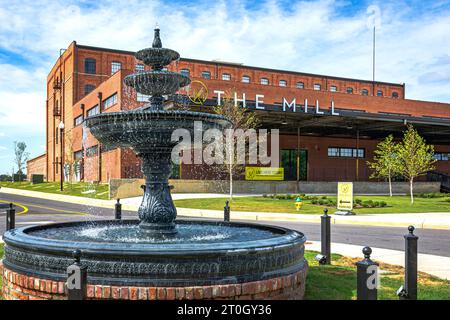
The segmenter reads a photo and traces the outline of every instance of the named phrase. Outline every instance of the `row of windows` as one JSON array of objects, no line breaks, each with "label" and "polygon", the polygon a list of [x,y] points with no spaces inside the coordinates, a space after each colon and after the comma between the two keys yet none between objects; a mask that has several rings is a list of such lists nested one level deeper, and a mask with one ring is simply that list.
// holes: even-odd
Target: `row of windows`
[{"label": "row of windows", "polygon": [[[208,71],[201,71],[202,78],[207,79],[211,79],[211,73]],[[227,73],[222,73],[222,81],[231,81],[231,74]],[[264,77],[260,79],[260,85],[269,85],[269,79]],[[245,75],[240,79],[244,83],[250,83],[251,79],[249,76]],[[282,87],[287,87],[287,80],[279,80],[278,86]],[[303,89],[305,88],[304,82],[300,81],[296,83],[296,88]],[[183,69],[179,72],[184,75],[189,77],[190,73],[189,69]],[[317,91],[323,90],[321,84],[314,84],[313,88]],[[368,96],[369,94],[369,89],[362,89],[360,94]],[[337,86],[333,85],[329,87],[331,92],[337,92]],[[347,87],[346,92],[353,95],[353,87]],[[383,90],[377,90],[377,96],[383,96]],[[392,96],[394,98],[398,98],[398,93],[393,91]]]},{"label": "row of windows", "polygon": [[86,157],[92,157],[97,155],[98,153],[98,145],[97,145],[90,147],[86,149]]},{"label": "row of windows", "polygon": [[[84,72],[88,74],[96,74],[96,60],[92,58],[86,58],[84,61]],[[114,62],[111,62],[111,74],[113,74],[120,70],[121,70],[122,66],[121,62],[116,61],[112,61]]]},{"label": "row of windows", "polygon": [[100,109],[98,103],[97,105],[87,111],[87,115],[88,117],[96,115],[100,113]]},{"label": "row of windows", "polygon": [[328,156],[331,157],[336,157],[355,158],[364,158],[365,156],[365,149],[348,148],[340,147],[329,147],[328,150]]},{"label": "row of windows", "polygon": [[450,158],[450,153],[445,153],[437,152],[439,153],[434,153],[433,157],[435,160],[442,161],[448,161]]},{"label": "row of windows", "polygon": [[84,120],[84,119],[83,115],[81,115],[77,117],[74,120],[74,126],[77,126],[82,124]]}]

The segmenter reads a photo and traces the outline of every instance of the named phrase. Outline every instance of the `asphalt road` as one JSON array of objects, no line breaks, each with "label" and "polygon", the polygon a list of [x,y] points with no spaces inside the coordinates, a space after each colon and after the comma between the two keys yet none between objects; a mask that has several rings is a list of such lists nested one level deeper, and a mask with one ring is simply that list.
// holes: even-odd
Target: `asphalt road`
[{"label": "asphalt road", "polygon": [[[0,204],[12,202],[16,204],[16,227],[37,224],[83,220],[114,219],[114,208],[109,209],[42,199],[0,193]],[[397,250],[404,250],[404,240],[403,235],[408,232],[405,228],[387,227],[370,227],[350,225],[332,225],[332,242],[351,244]],[[419,252],[436,255],[450,257],[450,231],[426,229],[417,229],[415,234],[419,236]],[[309,240],[315,241],[320,240],[320,224],[288,221],[284,222],[266,221],[259,221],[256,223],[265,223],[290,228],[303,232]],[[5,212],[0,208],[0,233],[5,232]],[[123,219],[137,219],[137,213],[129,211],[122,211]]]}]

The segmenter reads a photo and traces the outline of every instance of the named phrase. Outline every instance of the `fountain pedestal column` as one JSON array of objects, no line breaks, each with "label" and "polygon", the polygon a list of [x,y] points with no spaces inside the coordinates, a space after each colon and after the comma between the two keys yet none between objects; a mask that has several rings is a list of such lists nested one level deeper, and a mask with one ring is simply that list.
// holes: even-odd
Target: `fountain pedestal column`
[{"label": "fountain pedestal column", "polygon": [[171,158],[171,148],[158,148],[147,152],[138,154],[143,161],[142,170],[146,178],[145,185],[145,189],[143,199],[138,211],[141,222],[139,226],[143,229],[149,232],[153,232],[157,235],[168,235],[176,233],[175,226],[175,221],[177,213],[172,199],[168,182],[171,172],[172,167]]}]

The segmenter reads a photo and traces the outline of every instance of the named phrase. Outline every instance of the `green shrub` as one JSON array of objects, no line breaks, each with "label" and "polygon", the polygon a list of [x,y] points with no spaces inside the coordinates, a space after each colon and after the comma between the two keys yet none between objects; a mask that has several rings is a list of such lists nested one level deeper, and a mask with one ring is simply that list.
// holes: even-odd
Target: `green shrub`
[{"label": "green shrub", "polygon": [[318,204],[318,200],[317,199],[313,199],[312,198],[311,203],[315,205]]},{"label": "green shrub", "polygon": [[327,196],[321,196],[321,199],[327,199]]},{"label": "green shrub", "polygon": [[267,194],[263,194],[262,196],[263,198],[267,198],[269,196]]},{"label": "green shrub", "polygon": [[384,201],[380,201],[379,205],[381,206],[379,207],[386,207],[387,205],[388,204]]},{"label": "green shrub", "polygon": [[362,202],[362,200],[358,198],[357,197],[354,201],[355,203],[360,205]]}]

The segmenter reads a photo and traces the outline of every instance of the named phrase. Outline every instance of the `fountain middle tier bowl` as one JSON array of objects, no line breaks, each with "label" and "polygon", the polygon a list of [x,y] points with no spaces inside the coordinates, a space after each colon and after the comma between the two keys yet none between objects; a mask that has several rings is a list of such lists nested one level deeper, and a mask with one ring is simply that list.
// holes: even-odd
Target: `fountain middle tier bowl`
[{"label": "fountain middle tier bowl", "polygon": [[163,95],[172,94],[179,90],[182,87],[187,86],[190,82],[189,77],[178,73],[166,71],[146,71],[128,75],[124,79],[124,83],[128,86],[133,87],[137,92],[148,95]]},{"label": "fountain middle tier bowl", "polygon": [[98,140],[104,144],[113,147],[130,147],[138,151],[143,151],[145,148],[152,149],[160,147],[169,147],[174,145],[179,141],[172,141],[172,133],[177,129],[184,129],[188,130],[192,138],[194,133],[194,122],[197,121],[201,122],[203,130],[215,128],[221,130],[229,126],[230,122],[224,117],[219,115],[206,113],[178,110],[149,110],[137,109],[132,111],[104,113],[89,117],[85,121],[85,125]]},{"label": "fountain middle tier bowl", "polygon": [[81,263],[88,267],[88,283],[93,284],[152,286],[171,286],[214,285],[255,281],[293,274],[306,268],[304,256],[305,236],[299,232],[282,228],[256,224],[202,221],[177,221],[177,235],[170,237],[153,237],[139,228],[137,220],[76,222],[24,227],[8,231],[4,234],[5,250],[4,266],[9,270],[32,277],[62,281],[67,280],[66,268],[73,263],[72,253],[76,248],[82,251]]}]

